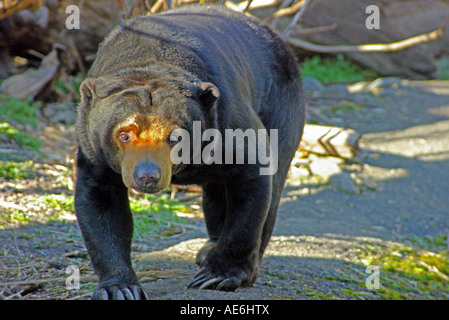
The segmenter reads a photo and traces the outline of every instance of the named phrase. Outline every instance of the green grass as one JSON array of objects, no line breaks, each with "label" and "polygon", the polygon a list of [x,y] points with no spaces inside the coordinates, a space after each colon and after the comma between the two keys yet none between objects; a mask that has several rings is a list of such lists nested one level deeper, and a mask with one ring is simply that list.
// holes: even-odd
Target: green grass
[{"label": "green grass", "polygon": [[60,80],[56,81],[54,88],[58,93],[62,96],[70,97],[72,100],[71,102],[75,105],[79,103],[79,91],[83,78],[83,73],[79,73],[73,76],[68,76],[68,79],[64,80]]},{"label": "green grass", "polygon": [[0,140],[4,140],[15,141],[18,145],[26,147],[30,147],[36,151],[40,151],[39,150],[41,143],[38,139],[33,138],[28,135],[23,133],[18,129],[9,123],[7,122],[0,122]]},{"label": "green grass", "polygon": [[169,194],[165,193],[161,195],[154,195],[150,194],[140,195],[133,201],[131,201],[131,208],[134,218],[134,233],[135,237],[140,238],[151,236],[170,236],[175,234],[172,227],[184,223],[187,219],[176,216],[176,212],[189,212],[191,211],[186,205],[179,201],[169,199]]},{"label": "green grass", "polygon": [[352,82],[366,80],[374,80],[377,76],[376,72],[372,70],[361,68],[353,63],[341,54],[339,54],[334,57],[329,57],[323,58],[320,56],[316,55],[310,58],[305,59],[301,66],[301,72],[303,77],[312,77],[324,83],[337,82]]},{"label": "green grass", "polygon": [[29,99],[25,101],[12,97],[7,97],[0,94],[0,141],[5,141],[14,142],[23,147],[29,147],[38,152],[41,142],[37,139],[32,137],[24,131],[31,130],[36,130],[38,122],[38,108],[41,102],[33,102]]},{"label": "green grass", "polygon": [[50,194],[42,196],[42,201],[47,207],[52,209],[52,211],[55,211],[59,213],[63,213],[65,212],[70,213],[74,213],[74,196],[70,195],[59,195]]},{"label": "green grass", "polygon": [[9,180],[22,179],[26,179],[34,176],[37,172],[34,167],[33,161],[18,162],[10,161],[4,161],[0,160],[0,177]]},{"label": "green grass", "polygon": [[[390,244],[385,247],[375,247],[367,255],[364,260],[364,265],[371,265],[380,267],[380,288],[378,292],[383,299],[449,299],[449,255],[446,249],[435,252],[397,244]],[[438,237],[437,242],[443,237]]]},{"label": "green grass", "polygon": [[0,120],[9,122],[12,121],[16,123],[24,124],[28,124],[35,128],[37,127],[38,117],[38,107],[40,106],[40,102],[34,102],[30,99],[24,101],[13,97],[9,97],[0,95]]},{"label": "green grass", "polygon": [[449,59],[447,56],[445,59],[441,59],[437,61],[438,73],[438,80],[449,80]]},{"label": "green grass", "polygon": [[[180,233],[180,228],[188,219],[177,216],[177,212],[190,213],[193,209],[178,200],[169,200],[169,194],[164,193],[159,195],[141,194],[133,196],[131,200],[131,208],[134,218],[134,230],[136,238],[170,236]],[[24,198],[20,201],[12,201],[7,207],[0,209],[0,229],[13,225],[17,226],[32,223],[47,223],[74,219],[74,196],[70,194],[63,194],[47,193]],[[44,178],[57,184],[59,188],[67,187],[67,183],[59,184],[56,179],[67,180],[67,177],[72,175],[72,171],[66,168],[54,167],[50,170],[62,172],[60,176],[49,176],[43,168],[32,161],[17,162],[0,160],[0,180],[13,181],[20,180],[25,186],[28,180]]]},{"label": "green grass", "polygon": [[[172,236],[178,233],[176,227],[185,222],[187,218],[181,218],[176,215],[177,212],[190,212],[191,210],[186,205],[179,201],[175,200],[170,200],[168,194],[160,195],[140,195],[131,202],[131,209],[133,213],[134,221],[134,235],[137,239],[151,237],[158,237],[162,236],[167,237]],[[44,223],[62,221],[69,216],[74,217],[74,196],[62,194],[47,194],[34,197],[32,207],[14,208],[9,208],[0,212],[0,229],[9,225],[20,225],[32,223]],[[17,173],[15,170],[9,170],[9,177],[25,176]]]}]

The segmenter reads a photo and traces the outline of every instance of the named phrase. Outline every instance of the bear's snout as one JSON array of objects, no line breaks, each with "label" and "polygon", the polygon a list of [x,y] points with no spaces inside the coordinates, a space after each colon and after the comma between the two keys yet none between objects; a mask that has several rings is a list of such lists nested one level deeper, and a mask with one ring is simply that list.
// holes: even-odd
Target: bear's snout
[{"label": "bear's snout", "polygon": [[149,161],[139,163],[134,170],[133,175],[135,182],[139,189],[143,191],[155,189],[161,178],[161,170],[159,166]]}]

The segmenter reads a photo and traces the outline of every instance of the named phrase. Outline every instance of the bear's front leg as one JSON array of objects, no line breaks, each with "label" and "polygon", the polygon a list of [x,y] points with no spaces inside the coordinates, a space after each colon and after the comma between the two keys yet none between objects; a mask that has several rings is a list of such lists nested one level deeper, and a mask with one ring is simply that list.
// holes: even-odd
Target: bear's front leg
[{"label": "bear's front leg", "polygon": [[[218,241],[210,241],[200,252],[200,257],[197,261],[201,268],[188,288],[211,289],[233,291],[242,286],[247,286],[254,283],[259,272],[261,259],[259,252],[263,227],[271,199],[272,176],[264,176],[249,168],[245,168],[237,174],[230,175],[226,182],[226,203],[227,207],[226,214]],[[217,211],[225,203],[216,203]]]},{"label": "bear's front leg", "polygon": [[112,300],[135,300],[148,299],[147,294],[139,285],[131,264],[131,242],[133,230],[133,222],[129,204],[127,189],[122,182],[121,176],[107,167],[91,163],[84,155],[80,149],[77,158],[77,176],[75,196],[75,210],[78,221],[87,249],[95,270],[99,278],[99,283],[93,294],[91,299]]}]

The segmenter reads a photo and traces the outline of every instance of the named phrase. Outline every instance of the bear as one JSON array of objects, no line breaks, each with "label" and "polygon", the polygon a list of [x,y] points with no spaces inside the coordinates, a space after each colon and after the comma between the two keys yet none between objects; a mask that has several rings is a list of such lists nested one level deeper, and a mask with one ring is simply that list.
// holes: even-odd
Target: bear
[{"label": "bear", "polygon": [[[131,262],[131,249],[133,222],[128,196],[129,189],[145,193],[160,193],[171,184],[186,185],[196,184],[202,188],[202,206],[209,240],[198,253],[196,261],[200,269],[187,288],[233,291],[240,287],[251,286],[258,276],[263,255],[274,228],[275,220],[287,173],[302,136],[305,118],[305,106],[298,64],[290,49],[272,29],[257,19],[216,5],[188,5],[150,16],[139,17],[122,22],[109,33],[99,47],[95,60],[80,87],[81,100],[79,104],[76,126],[78,148],[76,159],[75,211],[79,227],[99,282],[92,294],[92,299],[111,300],[144,300],[150,298],[139,284]],[[229,130],[245,132],[244,137],[231,136],[230,141],[220,145],[229,151],[242,151],[247,158],[267,146],[269,162],[253,157],[253,161],[238,161],[236,154],[228,156],[216,148],[208,154],[214,159],[195,161],[194,156],[210,145],[209,141],[225,136]],[[195,129],[210,137],[194,142],[185,140],[181,133],[196,134]],[[265,138],[258,140],[256,148],[250,148],[251,132],[265,132]],[[181,152],[191,161],[173,161]],[[262,171],[274,163],[276,168],[267,173]],[[273,145],[269,138],[277,139]]]}]

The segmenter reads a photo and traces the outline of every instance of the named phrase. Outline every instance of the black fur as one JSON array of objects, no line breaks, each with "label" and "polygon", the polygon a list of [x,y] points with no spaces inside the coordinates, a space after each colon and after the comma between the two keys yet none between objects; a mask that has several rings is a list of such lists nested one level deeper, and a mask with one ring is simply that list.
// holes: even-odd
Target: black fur
[{"label": "black fur", "polygon": [[[81,90],[82,95],[77,126],[79,144],[75,201],[76,214],[88,251],[100,280],[93,297],[101,299],[114,298],[143,298],[130,259],[132,231],[132,217],[129,207],[127,189],[123,183],[117,157],[118,149],[111,139],[111,134],[118,123],[136,115],[148,114],[157,115],[190,131],[194,120],[202,120],[203,128],[216,128],[221,130],[224,138],[224,129],[278,129],[278,171],[274,176],[259,174],[260,165],[183,165],[173,166],[172,182],[178,184],[200,184],[203,188],[203,206],[210,242],[198,253],[197,262],[202,268],[190,287],[229,290],[254,283],[258,274],[263,253],[273,230],[277,210],[289,165],[301,138],[304,122],[304,105],[300,78],[295,59],[280,38],[268,27],[252,18],[215,6],[187,6],[153,16],[138,18],[124,23],[113,30],[100,47],[97,57]],[[137,85],[147,85],[151,94],[139,93],[143,97],[152,97],[147,103],[126,107],[121,102],[119,93]],[[106,96],[111,100],[99,108],[99,104]],[[200,89],[206,82],[214,85]]]}]

